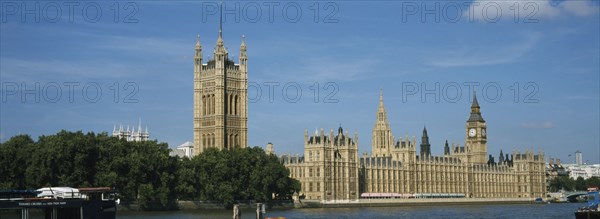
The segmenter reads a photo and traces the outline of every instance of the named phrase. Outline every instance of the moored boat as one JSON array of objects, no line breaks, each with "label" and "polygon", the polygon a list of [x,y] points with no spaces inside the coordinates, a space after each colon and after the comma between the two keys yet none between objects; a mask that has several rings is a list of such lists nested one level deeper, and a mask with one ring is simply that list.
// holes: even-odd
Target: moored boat
[{"label": "moored boat", "polygon": [[578,209],[575,213],[576,219],[600,219],[600,212],[598,206],[600,202],[600,198],[598,190],[598,188],[588,188],[588,196],[587,194],[588,201],[587,206]]},{"label": "moored boat", "polygon": [[116,204],[119,202],[116,199],[116,191],[109,187],[90,188],[48,187],[35,190],[0,190],[0,218],[10,218],[16,216],[23,219],[28,219],[31,217],[39,218],[38,214],[45,219],[112,219],[116,218]]}]

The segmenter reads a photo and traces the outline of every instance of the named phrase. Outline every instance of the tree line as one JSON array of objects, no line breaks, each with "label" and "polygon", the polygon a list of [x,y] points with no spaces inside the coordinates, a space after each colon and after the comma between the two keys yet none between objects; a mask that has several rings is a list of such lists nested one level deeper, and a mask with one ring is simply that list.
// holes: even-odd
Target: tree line
[{"label": "tree line", "polygon": [[177,200],[196,200],[213,201],[229,206],[238,201],[256,200],[261,202],[276,199],[289,199],[293,193],[300,190],[300,182],[289,177],[289,172],[278,160],[275,156],[266,154],[262,148],[258,147],[239,148],[228,150],[209,149],[192,159],[169,156],[170,149],[167,144],[154,141],[130,142],[110,136],[106,133],[96,133],[71,132],[63,130],[54,135],[40,136],[36,142],[28,135],[16,135],[0,145],[0,189],[35,189],[52,186],[81,187],[114,187],[119,193],[120,199],[124,202],[137,202],[142,210],[173,209],[177,207]]},{"label": "tree line", "polygon": [[558,176],[548,181],[550,182],[548,184],[549,188],[549,192],[557,192],[561,190],[568,191],[586,191],[587,188],[600,186],[600,177],[594,176],[584,180],[581,176],[576,179],[571,178],[568,176]]}]

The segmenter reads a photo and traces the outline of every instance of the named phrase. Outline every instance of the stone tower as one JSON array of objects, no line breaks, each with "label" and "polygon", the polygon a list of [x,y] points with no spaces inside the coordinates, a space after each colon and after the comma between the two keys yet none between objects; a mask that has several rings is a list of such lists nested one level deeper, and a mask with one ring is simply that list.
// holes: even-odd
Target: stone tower
[{"label": "stone tower", "polygon": [[373,156],[378,157],[384,157],[391,156],[391,151],[394,144],[394,138],[388,121],[386,112],[383,101],[382,91],[380,88],[380,94],[378,111],[376,117],[376,121],[373,129],[372,138],[372,150]]},{"label": "stone tower", "polygon": [[480,107],[477,100],[476,94],[474,93],[473,101],[471,107],[470,116],[466,124],[466,140],[465,144],[467,148],[471,162],[475,164],[482,164],[487,163],[487,136],[486,123],[481,114]]},{"label": "stone tower", "polygon": [[429,137],[428,137],[426,128],[424,127],[423,131],[421,144],[420,147],[420,156],[423,158],[431,156],[431,146],[429,142]]},{"label": "stone tower", "polygon": [[194,61],[194,151],[196,155],[202,153],[206,148],[213,147],[221,149],[247,146],[247,108],[248,104],[247,95],[247,90],[248,78],[246,44],[242,35],[238,65],[228,57],[228,52],[224,45],[222,34],[222,23],[220,20],[219,29],[219,33],[213,55],[213,59],[208,60],[206,63],[202,63],[202,49],[199,35],[196,43]]}]

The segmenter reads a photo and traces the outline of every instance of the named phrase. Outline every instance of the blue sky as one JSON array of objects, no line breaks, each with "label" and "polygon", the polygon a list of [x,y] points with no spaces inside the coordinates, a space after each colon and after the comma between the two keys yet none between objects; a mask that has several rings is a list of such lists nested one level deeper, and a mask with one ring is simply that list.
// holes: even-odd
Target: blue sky
[{"label": "blue sky", "polygon": [[[249,60],[249,144],[263,146],[268,142],[273,142],[277,153],[301,154],[303,150],[303,135],[305,128],[312,134],[316,128],[336,129],[340,124],[351,133],[358,131],[360,152],[370,151],[371,135],[381,87],[393,133],[397,137],[406,135],[420,137],[423,126],[427,126],[433,154],[442,154],[444,140],[463,144],[465,137],[465,123],[469,115],[471,85],[478,84],[475,88],[488,128],[488,152],[496,156],[500,150],[544,150],[547,156],[573,163],[575,150],[584,152],[584,161],[600,163],[600,17],[598,1],[477,1],[473,2],[367,1],[324,2],[225,1],[223,36],[231,58],[237,59],[242,35],[246,36]],[[196,35],[200,34],[205,61],[212,53],[218,33],[218,14],[214,13],[216,2],[186,1],[142,1],[136,2],[92,1],[71,5],[65,2],[39,1],[15,2],[3,1],[0,10],[0,71],[1,75],[0,142],[21,132],[34,136],[55,134],[58,130],[109,132],[118,124],[136,126],[141,117],[143,127],[148,126],[152,138],[167,142],[172,148],[192,138],[192,108],[193,53]]]}]

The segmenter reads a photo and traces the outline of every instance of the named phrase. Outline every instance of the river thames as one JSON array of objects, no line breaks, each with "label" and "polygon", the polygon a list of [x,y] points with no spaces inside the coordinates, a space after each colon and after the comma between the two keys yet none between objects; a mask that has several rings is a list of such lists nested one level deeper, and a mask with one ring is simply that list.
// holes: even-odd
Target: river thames
[{"label": "river thames", "polygon": [[[554,218],[561,219],[574,218],[574,212],[577,208],[585,205],[585,203],[554,203],[550,204],[535,204],[465,205],[431,206],[389,207],[340,208],[316,208],[294,209],[283,209],[268,211],[266,217],[284,217],[288,219],[318,219],[341,218],[366,218],[370,219],[389,218],[508,218],[512,219],[521,218]],[[191,211],[151,212],[118,212],[117,218],[122,219],[155,219],[162,218],[177,219],[232,218],[232,211],[228,210],[197,210]],[[242,209],[242,218],[247,219],[255,219],[255,212],[250,209]]]}]

